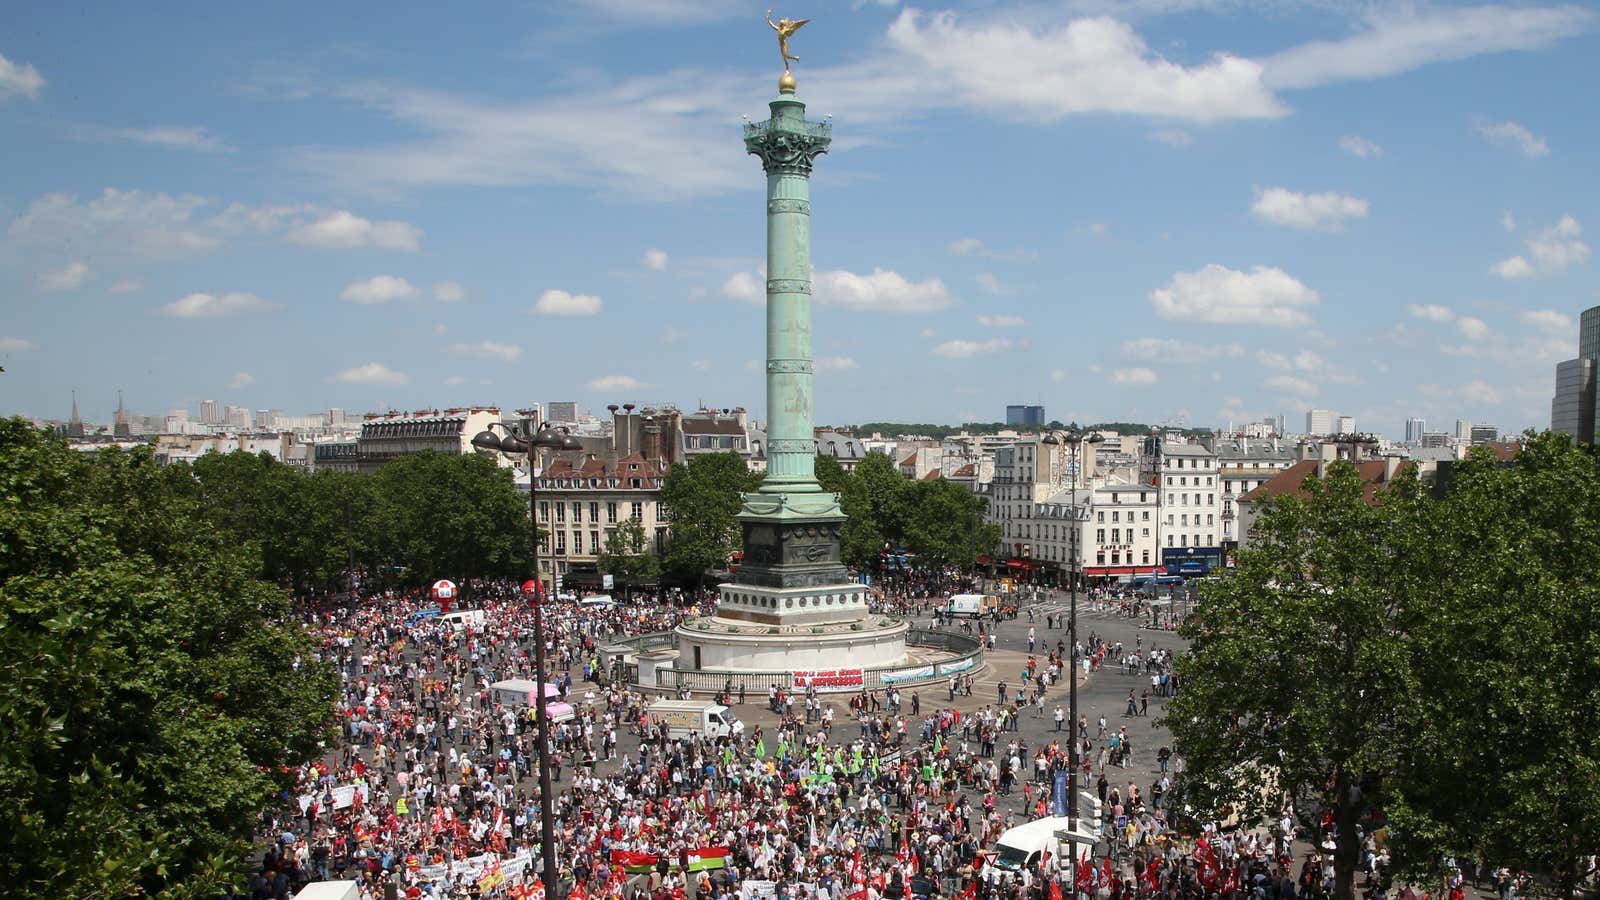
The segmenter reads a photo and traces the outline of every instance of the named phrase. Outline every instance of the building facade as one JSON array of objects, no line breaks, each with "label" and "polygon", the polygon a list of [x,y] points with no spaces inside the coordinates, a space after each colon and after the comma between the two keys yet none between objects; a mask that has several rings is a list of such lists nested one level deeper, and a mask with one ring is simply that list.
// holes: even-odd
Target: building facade
[{"label": "building facade", "polygon": [[1307,411],[1305,433],[1311,435],[1324,435],[1333,434],[1337,425],[1335,412],[1324,409],[1314,409]]},{"label": "building facade", "polygon": [[638,519],[646,537],[648,550],[659,555],[665,552],[668,524],[660,499],[665,473],[662,460],[648,460],[636,453],[609,460],[590,452],[574,458],[558,457],[536,476],[537,495],[535,499],[542,539],[539,579],[554,588],[599,587],[598,557],[611,544],[618,526],[632,518]]},{"label": "building facade", "polygon": [[1568,434],[1576,441],[1593,445],[1596,441],[1597,398],[1596,383],[1597,367],[1600,363],[1600,305],[1581,312],[1580,316],[1578,357],[1558,363],[1556,371],[1556,386],[1551,408],[1551,430]]},{"label": "building facade", "polygon": [[496,406],[419,411],[412,413],[367,414],[361,426],[357,452],[359,473],[370,474],[395,459],[428,451],[433,451],[451,455],[464,455],[475,452],[471,444],[472,438],[481,431],[488,429],[490,423],[502,421],[501,411]]},{"label": "building facade", "polygon": [[1405,442],[1409,444],[1420,444],[1423,435],[1426,431],[1426,420],[1420,417],[1407,418],[1405,425]]},{"label": "building facade", "polygon": [[1158,519],[1160,531],[1160,564],[1175,574],[1201,574],[1222,567],[1224,561],[1221,543],[1221,491],[1217,454],[1200,444],[1176,444],[1166,440],[1161,446],[1158,469],[1161,493],[1161,515]]},{"label": "building facade", "polygon": [[1042,427],[1045,422],[1043,405],[1007,405],[1005,424],[1013,426],[1030,427]]}]

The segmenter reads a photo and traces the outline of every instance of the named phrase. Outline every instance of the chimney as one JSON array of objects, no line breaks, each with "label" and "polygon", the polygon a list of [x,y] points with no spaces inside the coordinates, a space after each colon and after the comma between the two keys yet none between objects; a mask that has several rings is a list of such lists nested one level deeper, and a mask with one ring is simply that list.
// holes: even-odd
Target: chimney
[{"label": "chimney", "polygon": [[1249,448],[1248,445],[1248,436],[1241,436],[1239,439],[1239,449],[1242,455],[1248,455]]}]

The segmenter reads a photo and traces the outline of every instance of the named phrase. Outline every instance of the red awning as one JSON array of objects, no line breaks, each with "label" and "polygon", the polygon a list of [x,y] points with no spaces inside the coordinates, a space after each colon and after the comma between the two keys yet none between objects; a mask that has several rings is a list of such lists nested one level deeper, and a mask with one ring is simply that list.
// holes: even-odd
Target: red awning
[{"label": "red awning", "polygon": [[989,565],[992,561],[991,557],[985,556],[980,556],[976,558],[976,562],[981,565]]}]

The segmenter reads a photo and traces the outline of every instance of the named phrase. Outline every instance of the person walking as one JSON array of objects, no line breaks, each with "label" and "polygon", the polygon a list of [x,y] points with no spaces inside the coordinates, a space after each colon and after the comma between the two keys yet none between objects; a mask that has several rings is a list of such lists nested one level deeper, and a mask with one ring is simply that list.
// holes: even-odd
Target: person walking
[{"label": "person walking", "polygon": [[1054,712],[1055,732],[1059,733],[1062,731],[1065,715],[1063,708],[1058,704],[1055,708]]}]

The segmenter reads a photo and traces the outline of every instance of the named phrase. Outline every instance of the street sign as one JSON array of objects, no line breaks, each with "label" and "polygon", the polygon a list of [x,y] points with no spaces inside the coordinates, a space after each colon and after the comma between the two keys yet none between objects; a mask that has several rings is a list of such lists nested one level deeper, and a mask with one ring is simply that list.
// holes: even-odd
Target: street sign
[{"label": "street sign", "polygon": [[1052,815],[1058,817],[1068,816],[1068,808],[1069,774],[1066,770],[1056,771],[1052,794]]},{"label": "street sign", "polygon": [[602,574],[602,588],[606,590],[610,590],[614,588],[614,574]]}]

